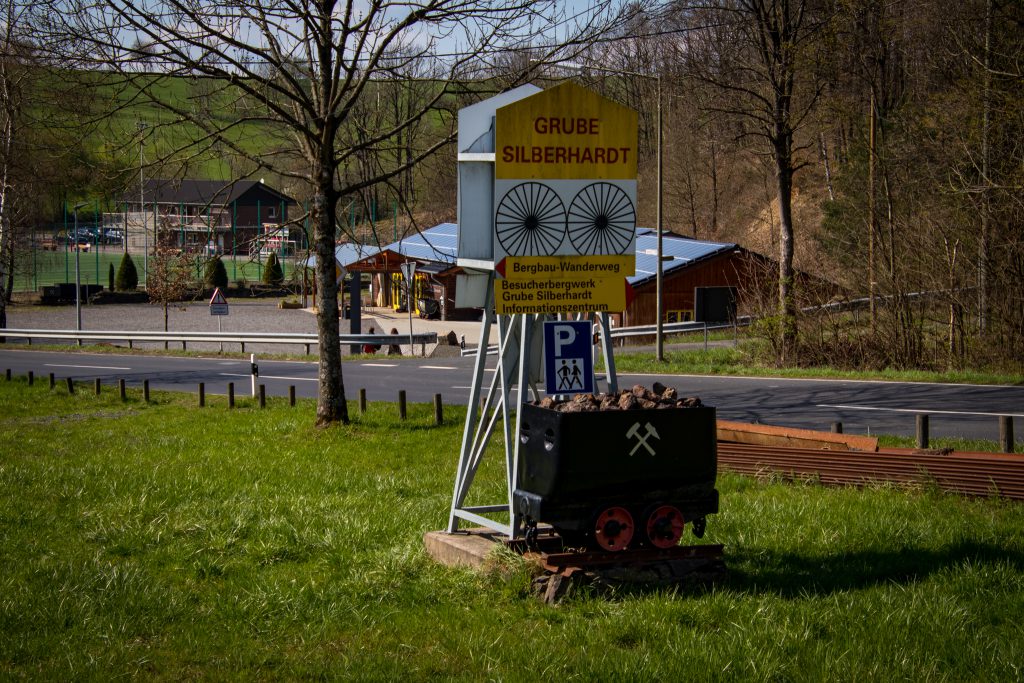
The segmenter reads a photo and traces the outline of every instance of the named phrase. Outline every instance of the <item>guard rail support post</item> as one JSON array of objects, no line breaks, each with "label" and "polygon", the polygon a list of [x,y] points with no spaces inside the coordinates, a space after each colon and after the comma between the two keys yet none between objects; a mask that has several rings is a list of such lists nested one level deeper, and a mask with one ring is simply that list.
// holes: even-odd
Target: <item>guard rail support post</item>
[{"label": "guard rail support post", "polygon": [[1013,420],[1012,416],[999,416],[999,438],[1001,451],[1005,453],[1013,453],[1015,449],[1015,444],[1013,426]]},{"label": "guard rail support post", "polygon": [[922,449],[927,449],[929,446],[929,414],[918,414],[916,417],[916,438],[917,448]]},{"label": "guard rail support post", "polygon": [[198,385],[198,403],[199,407],[205,407],[205,384],[201,382]]},{"label": "guard rail support post", "polygon": [[843,433],[843,422],[837,421],[832,423],[831,430],[832,433],[841,434]]},{"label": "guard rail support post", "polygon": [[28,371],[27,376],[28,387],[29,386],[33,386],[34,382],[34,375],[33,371]]},{"label": "guard rail support post", "polygon": [[399,416],[401,420],[405,420],[407,416],[406,395],[406,390],[400,390],[398,394],[398,400]]},{"label": "guard rail support post", "polygon": [[289,403],[292,408],[296,405],[296,390],[295,385],[289,385]]},{"label": "guard rail support post", "polygon": [[129,339],[128,340],[128,345],[130,350],[133,349],[133,340]]},{"label": "guard rail support post", "polygon": [[119,378],[118,382],[119,394],[122,401],[126,400],[126,384],[124,378]]},{"label": "guard rail support post", "polygon": [[143,382],[143,394],[145,403],[149,403],[150,399],[150,391],[149,380],[145,379]]},{"label": "guard rail support post", "polygon": [[259,397],[259,407],[262,409],[266,407],[266,397],[265,384],[260,383],[258,391]]},{"label": "guard rail support post", "polygon": [[94,391],[96,396],[101,395],[101,379],[98,377],[94,379]]},{"label": "guard rail support post", "polygon": [[306,343],[308,344],[304,344],[305,354],[305,355],[309,355],[310,353],[310,344]]},{"label": "guard rail support post", "polygon": [[49,372],[49,387],[51,390],[55,388],[55,374],[51,372],[50,374]]},{"label": "guard rail support post", "polygon": [[187,350],[187,344],[186,340],[182,340],[182,349],[183,351]]},{"label": "guard rail support post", "polygon": [[228,400],[229,408],[235,408],[235,400],[234,383],[229,381],[228,386]]},{"label": "guard rail support post", "polygon": [[439,393],[434,395],[434,410],[435,424],[440,426],[443,422],[443,416],[442,395]]},{"label": "guard rail support post", "polygon": [[358,397],[359,407],[360,413],[365,413],[367,405],[366,392],[366,388],[360,388],[358,393]]},{"label": "guard rail support post", "polygon": [[69,378],[66,378],[66,384],[68,391],[68,393],[73,395],[74,393],[74,385],[73,380],[71,377],[67,377]]}]

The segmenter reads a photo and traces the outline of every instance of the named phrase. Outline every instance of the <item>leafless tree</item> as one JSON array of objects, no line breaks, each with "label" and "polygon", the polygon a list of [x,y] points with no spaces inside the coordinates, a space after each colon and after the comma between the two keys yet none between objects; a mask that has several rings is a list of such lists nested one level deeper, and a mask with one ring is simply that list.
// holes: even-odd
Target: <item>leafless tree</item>
[{"label": "leafless tree", "polygon": [[[339,203],[378,183],[397,177],[447,144],[454,132],[453,101],[468,79],[477,78],[502,53],[546,43],[555,46],[541,51],[543,60],[567,54],[566,46],[583,44],[606,29],[610,6],[604,0],[579,15],[569,16],[562,4],[553,1],[375,0],[366,3],[304,0],[150,0],[50,0],[36,5],[50,23],[49,45],[78,45],[81,68],[102,72],[110,82],[120,77],[125,100],[162,108],[165,123],[181,124],[195,136],[178,150],[196,153],[218,142],[255,165],[306,184],[309,189],[319,302],[318,330],[320,354],[317,424],[348,422],[339,343],[338,294],[333,263]],[[380,84],[409,77],[428,78],[432,86],[427,97],[395,118],[366,119],[358,115],[368,97],[374,97]],[[202,116],[168,95],[166,83],[169,76],[216,79],[222,94],[211,116]],[[403,141],[401,155],[383,153],[398,146],[398,139],[426,122],[441,133],[413,150]],[[257,155],[244,139],[255,131],[276,143],[271,153]],[[368,154],[376,160],[362,174],[348,172]],[[525,83],[532,62],[511,80]]]},{"label": "leafless tree", "polygon": [[801,155],[808,147],[797,138],[798,131],[808,122],[824,86],[815,67],[815,52],[820,49],[817,40],[830,15],[824,3],[813,0],[712,0],[708,2],[679,3],[677,16],[687,30],[685,46],[678,54],[685,60],[689,74],[720,89],[724,96],[710,109],[741,120],[742,135],[760,138],[766,144],[761,150],[771,159],[774,170],[779,229],[778,307],[781,361],[786,361],[793,350],[797,337],[794,271],[793,181],[796,173],[810,162]]}]

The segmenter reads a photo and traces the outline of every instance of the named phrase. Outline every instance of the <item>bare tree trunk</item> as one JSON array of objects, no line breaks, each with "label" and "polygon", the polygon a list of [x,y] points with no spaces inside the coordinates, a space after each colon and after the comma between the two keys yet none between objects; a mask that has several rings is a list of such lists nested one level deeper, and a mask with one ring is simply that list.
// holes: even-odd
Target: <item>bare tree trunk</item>
[{"label": "bare tree trunk", "polygon": [[779,207],[779,272],[780,362],[788,362],[795,350],[797,332],[793,261],[794,249],[792,214],[792,167],[789,157],[789,145],[781,142],[776,145],[775,159],[776,163],[777,195]]},{"label": "bare tree trunk", "polygon": [[979,332],[983,337],[987,331],[989,314],[989,250],[990,222],[990,200],[989,196],[990,180],[990,140],[992,97],[991,49],[992,29],[993,0],[987,0],[986,5],[985,24],[983,105],[981,152],[981,207],[978,263],[978,278]]},{"label": "bare tree trunk", "polygon": [[338,342],[339,332],[338,287],[335,268],[335,228],[338,197],[333,186],[333,173],[328,162],[321,161],[321,167],[316,176],[317,185],[312,204],[312,220],[314,227],[314,240],[316,259],[315,276],[320,295],[317,313],[319,350],[319,365],[318,369],[319,385],[316,424],[322,427],[338,422],[349,423],[341,362],[341,347]]}]

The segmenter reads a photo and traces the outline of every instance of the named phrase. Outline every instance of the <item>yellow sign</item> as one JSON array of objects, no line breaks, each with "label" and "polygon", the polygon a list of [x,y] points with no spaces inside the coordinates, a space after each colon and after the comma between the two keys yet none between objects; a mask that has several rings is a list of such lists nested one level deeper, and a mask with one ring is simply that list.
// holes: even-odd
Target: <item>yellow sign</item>
[{"label": "yellow sign", "polygon": [[557,256],[508,256],[498,266],[499,273],[506,279],[560,279],[579,278],[583,276],[612,277],[627,277],[635,274],[635,255],[625,255]]},{"label": "yellow sign", "polygon": [[555,279],[495,279],[495,313],[506,315],[529,313],[553,313],[568,311],[617,312],[626,309],[626,288],[624,277],[570,277]]},{"label": "yellow sign", "polygon": [[637,175],[637,112],[570,82],[565,83],[497,109],[495,123],[496,152],[495,179],[635,179]]}]

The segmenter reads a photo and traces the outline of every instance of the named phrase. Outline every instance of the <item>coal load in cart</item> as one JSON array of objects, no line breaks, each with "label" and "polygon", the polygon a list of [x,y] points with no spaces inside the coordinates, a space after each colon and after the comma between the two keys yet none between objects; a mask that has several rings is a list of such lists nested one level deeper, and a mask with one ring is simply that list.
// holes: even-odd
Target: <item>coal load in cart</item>
[{"label": "coal load in cart", "polygon": [[522,405],[520,459],[514,501],[517,511],[524,516],[529,533],[539,523],[551,524],[568,546],[587,546],[612,551],[641,547],[670,548],[678,544],[687,525],[698,538],[704,534],[707,515],[718,512],[716,426],[715,408],[703,406],[698,398],[677,398],[674,390],[655,385],[655,392],[637,385],[633,390],[610,396],[579,395],[561,405],[545,398],[541,403]]}]

